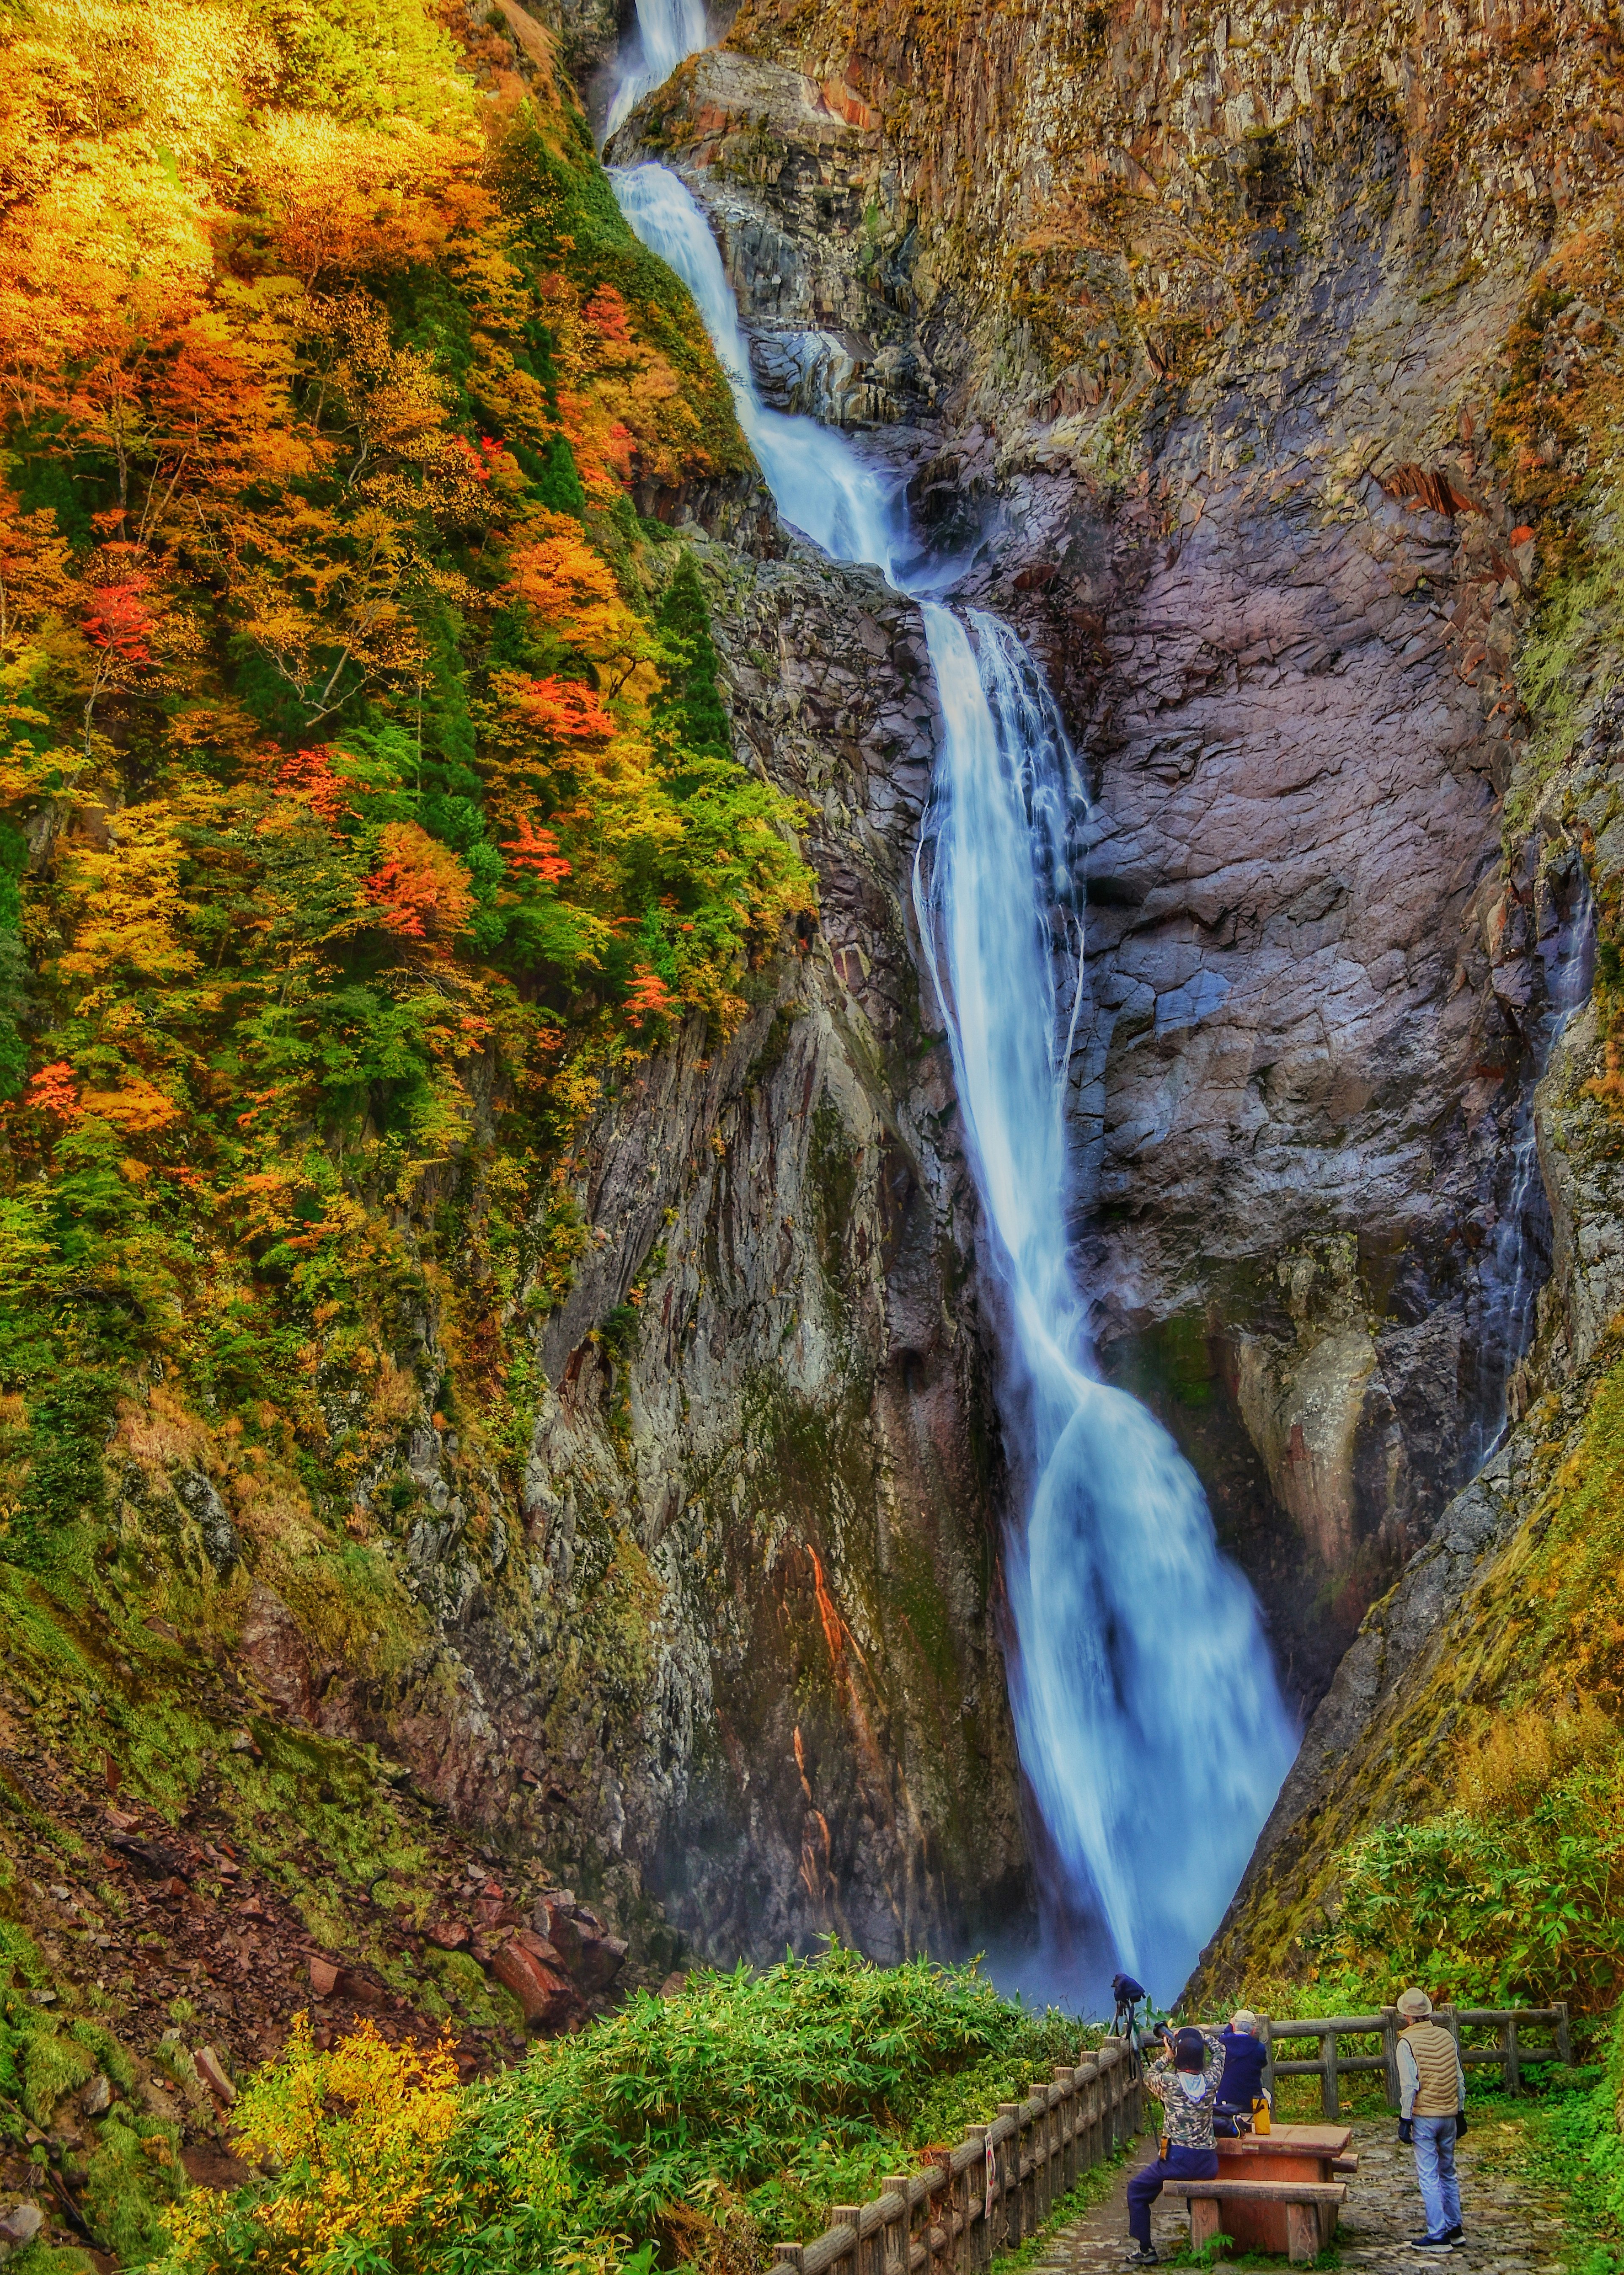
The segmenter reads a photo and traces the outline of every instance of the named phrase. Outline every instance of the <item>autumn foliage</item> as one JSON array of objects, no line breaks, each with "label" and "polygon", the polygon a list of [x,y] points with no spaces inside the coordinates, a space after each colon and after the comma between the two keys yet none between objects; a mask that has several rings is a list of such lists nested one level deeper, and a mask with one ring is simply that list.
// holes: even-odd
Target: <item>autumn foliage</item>
[{"label": "autumn foliage", "polygon": [[[747,465],[723,381],[687,295],[622,223],[572,97],[505,38],[437,0],[38,0],[0,17],[0,1255],[21,1300],[0,1375],[30,1397],[67,1361],[95,1369],[162,1347],[219,1398],[276,1395],[327,1452],[319,1372],[372,1346],[369,1305],[392,1274],[435,1268],[414,1198],[453,1163],[487,1197],[458,1223],[495,1260],[455,1280],[494,1390],[536,1249],[515,1228],[560,1203],[570,1147],[606,1084],[690,1017],[725,1032],[809,889],[782,798],[721,752],[710,772],[674,731],[668,691],[691,670],[691,640],[661,620],[685,556],[631,497]],[[0,1506],[0,1544],[35,1521]]]}]

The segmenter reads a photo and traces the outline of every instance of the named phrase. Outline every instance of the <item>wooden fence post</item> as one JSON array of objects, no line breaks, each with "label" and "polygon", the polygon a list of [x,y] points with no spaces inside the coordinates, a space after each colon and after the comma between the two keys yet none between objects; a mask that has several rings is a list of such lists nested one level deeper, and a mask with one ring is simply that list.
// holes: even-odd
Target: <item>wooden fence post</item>
[{"label": "wooden fence post", "polygon": [[779,2242],[774,2246],[774,2265],[792,2271],[794,2275],[799,2275],[804,2264],[804,2247],[798,2244]]},{"label": "wooden fence post", "polygon": [[1338,2082],[1336,2031],[1320,2030],[1322,2115],[1328,2120],[1334,2121],[1340,2117],[1340,2098]]},{"label": "wooden fence post", "polygon": [[1273,2024],[1272,2018],[1265,2014],[1258,2017],[1259,2029],[1265,2050],[1265,2064],[1262,2082],[1264,2090],[1273,2103],[1274,2086],[1274,2061]]},{"label": "wooden fence post", "polygon": [[1010,2133],[999,2145],[1001,2194],[1003,2215],[999,2242],[1001,2249],[1016,2249],[1022,2239],[1022,2195],[1020,2173],[1020,2147],[1019,2104],[998,2105],[998,2117],[1009,2120]]},{"label": "wooden fence post", "polygon": [[949,2225],[957,2222],[956,2238],[952,2248],[952,2264],[956,2275],[972,2275],[971,2247],[972,2195],[971,2168],[968,2163],[961,2173],[954,2174],[949,2165],[949,2184],[948,2191]]},{"label": "wooden fence post", "polygon": [[1077,2110],[1075,2067],[1069,2066],[1054,2069],[1055,2081],[1061,2090],[1059,2108],[1060,2136],[1060,2192],[1062,2196],[1069,2195],[1077,2183],[1076,2125]]},{"label": "wooden fence post", "polygon": [[835,2205],[831,2209],[830,2226],[850,2224],[853,2227],[855,2239],[850,2253],[834,2264],[836,2270],[845,2268],[850,2275],[868,2275],[864,2264],[865,2256],[861,2238],[862,2205]]},{"label": "wooden fence post", "polygon": [[1398,2109],[1401,2099],[1397,2065],[1398,2017],[1396,2007],[1389,2006],[1381,2008],[1383,2054],[1386,2066],[1385,2079],[1386,2097],[1390,2109]]},{"label": "wooden fence post", "polygon": [[976,2143],[979,2150],[978,2216],[975,2209],[977,2183],[971,2179],[975,2167],[965,2175],[971,2192],[971,2216],[976,2222],[973,2233],[973,2247],[970,2264],[976,2271],[989,2265],[992,2256],[992,2237],[993,2159],[987,2143],[989,2128],[986,2124],[968,2127],[966,2139]]},{"label": "wooden fence post", "polygon": [[893,2214],[885,2226],[885,2264],[894,2275],[910,2275],[911,2251],[911,2203],[910,2174],[888,2176],[881,2181],[882,2193],[901,2197],[902,2208],[900,2215]]},{"label": "wooden fence post", "polygon": [[1559,2059],[1564,2067],[1572,2067],[1572,2060],[1568,2007],[1567,2002],[1558,2002],[1554,2011],[1557,2018],[1556,2044]]},{"label": "wooden fence post", "polygon": [[1091,2059],[1079,2067],[1076,2074],[1080,2100],[1079,2117],[1082,2143],[1080,2171],[1091,2170],[1101,2159],[1097,2135],[1099,2067],[1097,2061]]},{"label": "wooden fence post", "polygon": [[1504,2023],[1502,2076],[1505,2090],[1509,2093],[1520,2091],[1520,2053],[1517,2017],[1514,2011],[1507,2011]]}]

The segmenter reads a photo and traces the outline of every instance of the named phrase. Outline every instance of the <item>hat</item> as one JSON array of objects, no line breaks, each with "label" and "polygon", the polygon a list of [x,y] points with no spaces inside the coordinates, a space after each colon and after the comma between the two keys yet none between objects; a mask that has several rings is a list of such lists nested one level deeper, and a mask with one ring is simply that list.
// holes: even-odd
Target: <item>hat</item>
[{"label": "hat", "polygon": [[1258,2017],[1250,2010],[1243,2008],[1235,2012],[1231,2019],[1231,2028],[1238,2032],[1255,2033]]},{"label": "hat", "polygon": [[1174,2043],[1175,2068],[1189,2072],[1199,2071],[1205,2067],[1207,2056],[1206,2043],[1199,2029],[1187,2027],[1177,2031]]},{"label": "hat", "polygon": [[1417,1986],[1404,1990],[1396,2001],[1399,2013],[1413,2019],[1418,2019],[1430,2015],[1432,2010],[1431,1999],[1424,1991]]}]

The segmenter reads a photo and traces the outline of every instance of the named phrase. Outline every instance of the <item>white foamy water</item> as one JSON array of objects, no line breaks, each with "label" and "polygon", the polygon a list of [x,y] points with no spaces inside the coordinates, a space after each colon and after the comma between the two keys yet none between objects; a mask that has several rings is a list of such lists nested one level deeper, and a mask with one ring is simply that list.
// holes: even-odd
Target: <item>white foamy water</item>
[{"label": "white foamy water", "polygon": [[[1086,1925],[1086,1984],[1097,1993],[1115,1963],[1170,2000],[1226,1908],[1295,1747],[1250,1590],[1220,1557],[1197,1478],[1145,1409],[1098,1379],[1065,1227],[1071,1183],[1064,1109],[1069,1040],[1065,1001],[1080,981],[1083,895],[1069,851],[1084,806],[1078,769],[1043,678],[1014,631],[996,619],[922,601],[945,732],[915,872],[915,903],[927,962],[948,1032],[985,1230],[989,1294],[1001,1334],[1004,1426],[1021,1503],[1006,1548],[1016,1648],[1010,1657],[1011,1694],[1023,1765],[1049,1836],[1052,1910]],[[904,533],[883,478],[833,431],[768,411],[758,398],[735,299],[707,223],[684,184],[651,164],[616,173],[616,193],[635,232],[690,285],[730,381],[740,419],[784,518],[839,559],[872,563],[895,581]]]},{"label": "white foamy water", "polygon": [[645,95],[662,84],[685,58],[709,45],[705,0],[635,0],[638,40],[626,55],[617,59],[614,88],[605,130],[605,140],[612,134]]},{"label": "white foamy water", "polygon": [[612,171],[611,178],[621,208],[641,242],[661,255],[690,287],[731,387],[739,419],[783,518],[839,560],[871,562],[890,574],[895,520],[881,480],[858,460],[845,438],[806,418],[786,416],[766,408],[757,392],[736,300],[708,223],[684,183],[662,166],[646,164]]},{"label": "white foamy water", "polygon": [[992,1265],[1003,1296],[1004,1423],[1026,1514],[1008,1541],[1008,1580],[1017,1639],[1009,1680],[1022,1758],[1066,1879],[1062,1908],[1104,1928],[1091,1939],[1097,1978],[1107,1955],[1170,2001],[1229,1900],[1295,1748],[1250,1588],[1219,1554],[1200,1484],[1165,1431],[1138,1402],[1098,1379],[1065,1224],[1071,1183],[1064,1112],[1070,1039],[1062,983],[1080,980],[1082,894],[1067,849],[1084,802],[1079,775],[1052,699],[1018,637],[997,618],[923,604],[946,729],[915,873],[915,902],[929,966],[948,1027]]}]

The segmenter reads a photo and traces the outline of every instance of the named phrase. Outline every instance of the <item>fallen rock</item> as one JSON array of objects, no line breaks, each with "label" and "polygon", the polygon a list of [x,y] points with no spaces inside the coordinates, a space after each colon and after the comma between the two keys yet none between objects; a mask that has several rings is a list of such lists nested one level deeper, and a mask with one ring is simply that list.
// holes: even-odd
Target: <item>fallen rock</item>
[{"label": "fallen rock", "polygon": [[578,1959],[573,1972],[582,1989],[592,1992],[603,1992],[612,1984],[624,1963],[630,1948],[625,1940],[606,1934],[582,1935]]},{"label": "fallen rock", "polygon": [[307,1963],[309,1976],[313,1992],[317,1998],[324,1999],[331,1996],[339,1980],[342,1970],[337,1965],[325,1959],[312,1955]]},{"label": "fallen rock", "polygon": [[426,1941],[444,1951],[453,1951],[466,1946],[470,1939],[470,1930],[465,1922],[455,1920],[432,1920],[424,1931]]},{"label": "fallen rock", "polygon": [[199,2078],[226,2107],[234,2105],[238,2097],[236,2089],[214,2048],[205,2044],[193,2052],[193,2064]]},{"label": "fallen rock", "polygon": [[34,2203],[25,2201],[15,2205],[0,2216],[0,2245],[10,2250],[20,2249],[34,2241],[44,2225],[44,2216]]},{"label": "fallen rock", "polygon": [[556,1948],[549,1939],[530,1929],[521,1929],[512,1939],[544,1964],[563,1971],[563,1962]]},{"label": "fallen rock", "polygon": [[534,1929],[553,1945],[563,1967],[572,1974],[579,1963],[582,1937],[580,1925],[573,1916],[573,1899],[544,1896],[537,1901],[533,1919]]},{"label": "fallen rock", "polygon": [[81,2092],[79,2105],[85,2116],[94,2117],[104,2113],[111,2105],[112,2090],[110,2082],[104,2074],[97,2073]]},{"label": "fallen rock", "polygon": [[489,1969],[495,1979],[517,1999],[528,2024],[541,2029],[558,2029],[582,2012],[582,2001],[573,1984],[559,1970],[542,1961],[516,1939],[502,1945],[492,1956]]}]

